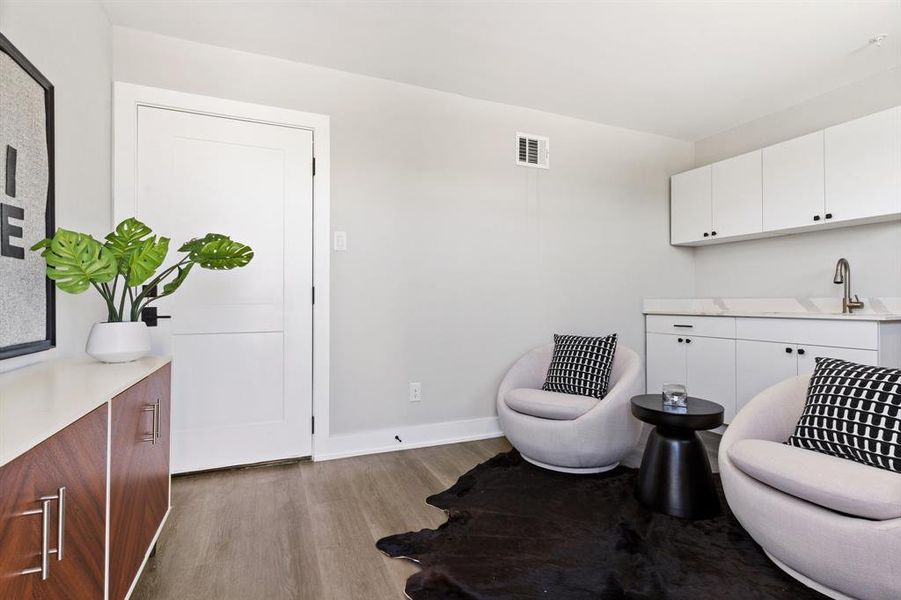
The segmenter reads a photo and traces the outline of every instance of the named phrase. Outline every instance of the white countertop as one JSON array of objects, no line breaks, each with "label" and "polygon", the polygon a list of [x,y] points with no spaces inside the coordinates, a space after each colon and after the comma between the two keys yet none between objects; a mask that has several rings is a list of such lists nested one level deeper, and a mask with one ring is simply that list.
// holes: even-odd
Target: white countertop
[{"label": "white countertop", "polygon": [[809,319],[857,321],[872,321],[901,322],[901,315],[893,314],[865,314],[819,313],[795,313],[761,312],[725,311],[708,312],[702,311],[643,311],[647,315],[699,316],[732,317],[755,318]]},{"label": "white countertop", "polygon": [[83,356],[83,358],[54,360],[26,367],[0,375],[0,466],[4,465],[116,396],[169,362],[169,357],[147,357],[130,363],[104,364]]},{"label": "white countertop", "polygon": [[863,298],[865,304],[864,309],[848,314],[841,313],[841,298],[765,298],[743,299],[714,298],[698,299],[644,299],[643,313],[649,315],[706,316],[756,318],[805,319],[857,321],[901,322],[901,298]]}]

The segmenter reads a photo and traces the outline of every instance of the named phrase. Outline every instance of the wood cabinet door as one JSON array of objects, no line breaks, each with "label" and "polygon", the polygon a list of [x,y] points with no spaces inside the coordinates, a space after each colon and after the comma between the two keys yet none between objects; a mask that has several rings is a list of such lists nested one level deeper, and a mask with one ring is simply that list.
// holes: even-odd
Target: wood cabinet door
[{"label": "wood cabinet door", "polygon": [[712,401],[724,406],[724,422],[729,423],[736,414],[736,405],[735,340],[729,339],[688,336],[686,344],[686,352],[687,390],[689,395]]},{"label": "wood cabinet door", "polygon": [[[0,469],[0,598],[21,600],[40,599],[62,599],[83,600],[102,599],[104,595],[104,569],[106,490],[107,408],[105,404]],[[41,497],[56,496],[60,487],[65,487],[65,500],[62,512],[58,498],[48,503],[48,548],[57,552],[49,554],[48,578],[44,581],[40,572],[22,575],[23,571],[41,567],[43,517]],[[59,556],[59,540],[63,540],[63,555]],[[63,536],[59,532],[60,517],[63,524]]]},{"label": "wood cabinet door", "polygon": [[717,239],[762,232],[762,194],[761,151],[758,150],[713,164],[711,177],[712,235]]},{"label": "wood cabinet door", "polygon": [[775,231],[800,227],[825,222],[824,161],[824,131],[810,134],[762,149],[763,221],[763,231]]},{"label": "wood cabinet door", "polygon": [[736,353],[737,387],[736,407],[738,411],[759,393],[770,386],[797,375],[797,347],[792,344],[762,341],[737,340],[736,345]]},{"label": "wood cabinet door", "polygon": [[110,522],[109,600],[120,600],[126,596],[150,547],[151,542],[168,508],[169,500],[169,389],[170,371],[168,365],[111,400]]},{"label": "wood cabinet door", "polygon": [[684,341],[684,337],[668,334],[648,333],[646,338],[647,352],[647,393],[657,393],[662,391],[662,386],[666,383],[687,384],[686,369],[686,345]]},{"label": "wood cabinet door", "polygon": [[675,175],[671,179],[671,244],[681,244],[707,240],[711,231],[711,166],[705,166]]},{"label": "wood cabinet door", "polygon": [[826,211],[831,215],[831,222],[901,213],[901,106],[825,129],[825,179]]}]

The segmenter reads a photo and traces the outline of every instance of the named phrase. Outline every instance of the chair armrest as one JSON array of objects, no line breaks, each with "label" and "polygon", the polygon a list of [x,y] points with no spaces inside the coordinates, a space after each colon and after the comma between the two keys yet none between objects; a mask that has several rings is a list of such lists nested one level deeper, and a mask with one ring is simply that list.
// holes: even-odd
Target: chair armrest
[{"label": "chair armrest", "polygon": [[523,388],[534,389],[541,389],[545,381],[553,350],[553,343],[535,349],[525,354],[513,364],[499,385],[497,396],[497,401],[502,402],[506,393],[513,389]]},{"label": "chair armrest", "polygon": [[793,432],[805,405],[810,375],[802,375],[781,382],[761,392],[743,408],[728,427],[721,441],[719,451],[722,456],[732,444],[742,439],[755,439],[779,442],[785,442]]}]

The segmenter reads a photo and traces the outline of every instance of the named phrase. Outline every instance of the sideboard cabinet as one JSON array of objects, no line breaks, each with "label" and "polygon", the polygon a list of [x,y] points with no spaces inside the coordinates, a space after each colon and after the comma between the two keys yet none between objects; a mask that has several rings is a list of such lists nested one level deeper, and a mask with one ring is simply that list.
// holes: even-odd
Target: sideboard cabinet
[{"label": "sideboard cabinet", "polygon": [[32,599],[115,600],[127,599],[158,536],[169,509],[169,457],[170,365],[164,359],[144,359],[144,365],[101,365],[96,363],[44,365],[0,376],[0,431],[5,436],[0,442],[0,598]]}]

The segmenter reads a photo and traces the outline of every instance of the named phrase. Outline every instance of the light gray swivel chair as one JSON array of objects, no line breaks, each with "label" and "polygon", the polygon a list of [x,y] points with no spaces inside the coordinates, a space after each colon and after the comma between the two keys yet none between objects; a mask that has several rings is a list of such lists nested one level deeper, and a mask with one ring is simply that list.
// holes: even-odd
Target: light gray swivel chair
[{"label": "light gray swivel chair", "polygon": [[637,445],[642,424],[631,415],[630,397],[644,392],[643,373],[638,355],[628,347],[618,343],[613,363],[607,395],[602,399],[542,391],[555,344],[551,343],[529,351],[513,365],[500,384],[497,396],[497,409],[501,426],[507,438],[526,460],[541,467],[557,471],[582,474],[603,472],[614,468]]},{"label": "light gray swivel chair", "polygon": [[731,510],[741,524],[779,567],[808,586],[836,599],[895,600],[901,597],[901,474],[783,444],[793,432],[804,408],[810,374],[787,380],[763,391],[746,405],[734,419],[721,440],[718,458],[723,487]]}]

